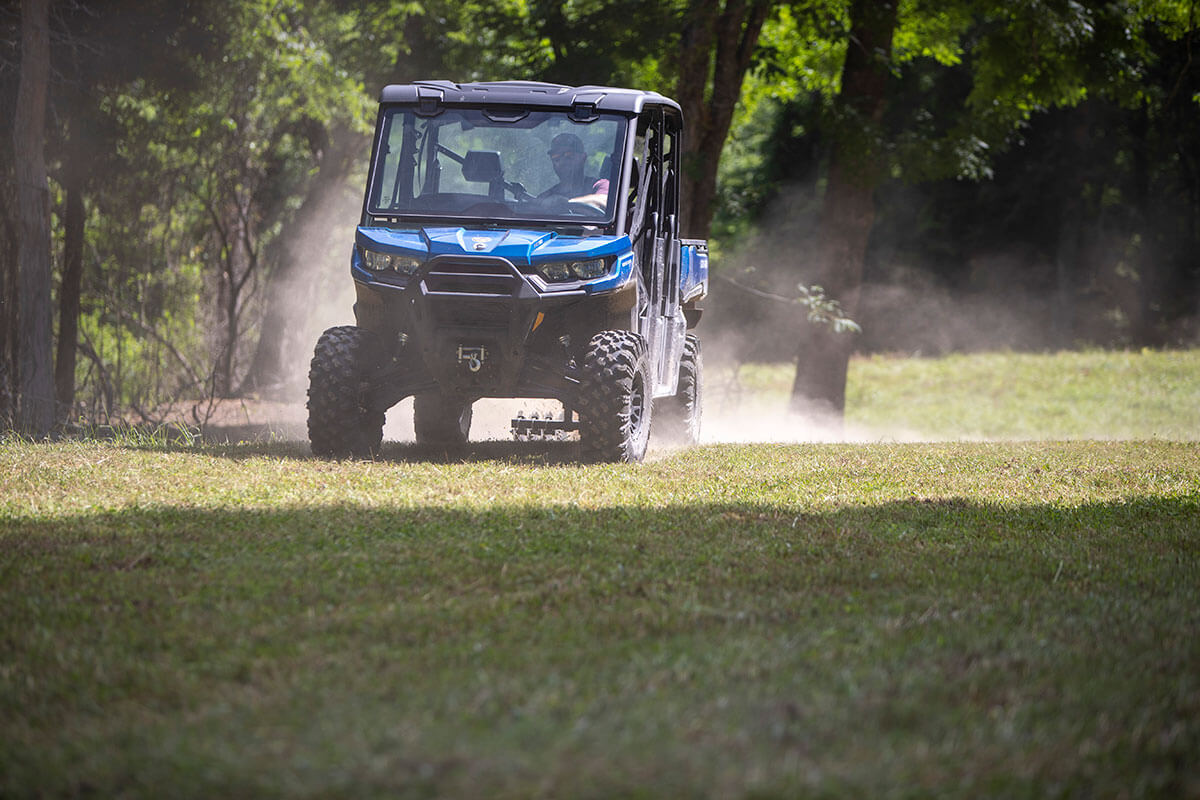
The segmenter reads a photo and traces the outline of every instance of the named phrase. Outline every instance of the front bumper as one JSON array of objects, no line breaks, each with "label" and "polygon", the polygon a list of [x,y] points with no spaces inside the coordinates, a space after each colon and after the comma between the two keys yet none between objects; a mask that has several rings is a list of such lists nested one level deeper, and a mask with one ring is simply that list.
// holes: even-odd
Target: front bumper
[{"label": "front bumper", "polygon": [[636,294],[636,283],[629,279],[607,291],[594,292],[584,283],[548,287],[539,276],[524,272],[507,259],[490,256],[446,255],[430,259],[410,279],[363,280],[356,275],[357,302],[354,308],[359,326],[373,330],[390,347],[391,367],[383,372],[379,388],[379,403],[387,408],[410,394],[434,390],[462,398],[497,397],[550,397],[570,402],[579,384],[573,369],[580,350],[597,330],[632,325]]}]

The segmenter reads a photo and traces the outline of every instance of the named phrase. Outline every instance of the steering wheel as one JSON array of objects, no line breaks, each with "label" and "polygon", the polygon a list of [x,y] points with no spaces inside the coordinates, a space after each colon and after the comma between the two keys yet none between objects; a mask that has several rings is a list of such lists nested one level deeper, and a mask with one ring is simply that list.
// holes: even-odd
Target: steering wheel
[{"label": "steering wheel", "polygon": [[527,201],[528,205],[539,210],[564,215],[597,218],[605,216],[605,211],[587,202],[577,202],[561,195],[550,195],[543,197],[532,197]]}]

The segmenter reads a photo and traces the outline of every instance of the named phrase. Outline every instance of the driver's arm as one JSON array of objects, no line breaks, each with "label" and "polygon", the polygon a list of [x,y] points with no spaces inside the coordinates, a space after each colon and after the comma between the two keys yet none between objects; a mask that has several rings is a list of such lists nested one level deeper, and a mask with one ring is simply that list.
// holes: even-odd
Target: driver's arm
[{"label": "driver's arm", "polygon": [[607,206],[610,187],[610,181],[605,178],[601,178],[594,183],[592,187],[592,192],[588,194],[571,198],[570,202],[587,204],[596,208],[601,211],[605,210]]}]

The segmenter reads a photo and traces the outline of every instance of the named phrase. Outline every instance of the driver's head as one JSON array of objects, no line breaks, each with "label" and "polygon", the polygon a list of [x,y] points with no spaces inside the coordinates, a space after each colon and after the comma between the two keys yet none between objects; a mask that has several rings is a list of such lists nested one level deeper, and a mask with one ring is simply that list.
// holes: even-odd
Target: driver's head
[{"label": "driver's head", "polygon": [[560,179],[564,180],[582,175],[586,157],[582,142],[577,135],[569,133],[562,133],[557,135],[552,139],[548,153],[556,173]]}]

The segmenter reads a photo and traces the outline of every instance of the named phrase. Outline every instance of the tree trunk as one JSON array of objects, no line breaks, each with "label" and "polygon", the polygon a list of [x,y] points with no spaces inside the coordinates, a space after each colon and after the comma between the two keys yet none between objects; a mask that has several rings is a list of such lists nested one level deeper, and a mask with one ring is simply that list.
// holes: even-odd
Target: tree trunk
[{"label": "tree trunk", "polygon": [[57,413],[59,419],[69,419],[74,402],[75,392],[75,370],[76,366],[82,273],[84,228],[83,173],[80,152],[81,144],[77,124],[72,125],[68,167],[65,172],[66,200],[64,231],[63,269],[59,293],[59,331],[55,364],[55,374]]},{"label": "tree trunk", "polygon": [[39,437],[48,434],[54,422],[54,390],[52,369],[51,284],[49,194],[44,156],[45,118],[49,73],[48,0],[24,0],[22,7],[22,49],[19,84],[13,131],[14,156],[16,163],[18,234],[18,292],[19,338],[17,343],[18,391],[18,427],[25,433]]},{"label": "tree trunk", "polygon": [[3,227],[3,237],[0,241],[0,296],[0,431],[15,427],[16,407],[15,345],[17,332],[16,307],[18,262],[17,233],[15,217],[15,204],[11,195],[13,180],[11,167],[6,165],[0,175],[0,223]]},{"label": "tree trunk", "polygon": [[238,344],[240,333],[239,293],[231,289],[224,305],[225,322],[224,341],[215,376],[215,392],[217,397],[228,398],[233,396],[234,374]]},{"label": "tree trunk", "polygon": [[[229,228],[230,232],[227,245],[223,253],[221,290],[218,299],[223,318],[222,340],[214,373],[215,391],[216,397],[225,398],[233,396],[234,375],[240,330],[241,293],[243,282],[242,278],[249,270],[244,228],[246,216],[239,207],[231,212],[233,220]],[[240,198],[235,198],[232,204],[241,203]]]},{"label": "tree trunk", "polygon": [[774,6],[773,0],[693,0],[689,7],[680,42],[679,80],[675,94],[684,114],[687,131],[684,141],[681,201],[682,232],[687,237],[706,238],[710,230],[716,195],[717,167],[746,74],[763,25]]},{"label": "tree trunk", "polygon": [[332,228],[329,220],[342,213],[344,185],[364,144],[363,137],[341,128],[330,135],[315,178],[301,205],[274,241],[267,261],[273,266],[266,282],[266,305],[260,336],[250,368],[239,390],[239,396],[259,391],[284,400],[289,394],[289,385],[302,374],[313,342],[307,340],[308,322],[315,304],[316,270],[325,265],[313,255],[326,252]]},{"label": "tree trunk", "polygon": [[[827,296],[839,302],[848,318],[856,318],[866,248],[874,221],[874,192],[880,178],[880,123],[885,106],[893,35],[897,19],[897,0],[852,0],[849,41],[831,125],[834,143],[821,217],[821,231],[817,247],[817,265],[813,283],[823,287]],[[810,325],[800,344],[791,402],[793,410],[801,414],[840,419],[844,411],[847,368],[853,345],[850,333],[834,333],[828,325]]]}]

